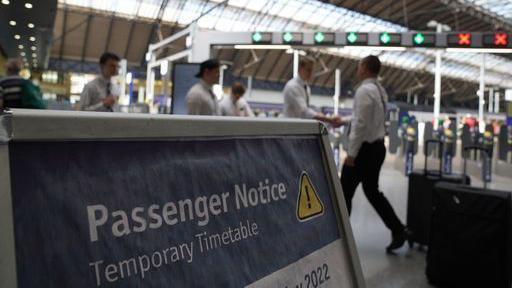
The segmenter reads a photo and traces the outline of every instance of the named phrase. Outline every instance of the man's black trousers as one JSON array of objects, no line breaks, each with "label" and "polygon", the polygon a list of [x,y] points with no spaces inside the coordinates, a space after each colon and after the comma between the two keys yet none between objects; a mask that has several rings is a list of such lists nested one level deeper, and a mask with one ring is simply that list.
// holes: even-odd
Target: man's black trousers
[{"label": "man's black trousers", "polygon": [[341,182],[348,211],[351,212],[351,202],[358,185],[362,183],[364,192],[367,198],[387,227],[394,233],[399,233],[405,228],[395,213],[389,202],[382,192],[379,191],[379,177],[381,168],[385,158],[386,150],[383,139],[370,143],[364,141],[355,160],[355,167],[344,165],[341,177]]}]

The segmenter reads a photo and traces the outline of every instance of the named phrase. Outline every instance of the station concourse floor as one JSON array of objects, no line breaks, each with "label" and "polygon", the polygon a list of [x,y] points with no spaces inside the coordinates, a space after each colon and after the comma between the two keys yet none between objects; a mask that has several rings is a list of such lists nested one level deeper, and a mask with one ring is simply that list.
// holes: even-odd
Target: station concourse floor
[{"label": "station concourse floor", "polygon": [[[428,284],[425,274],[426,260],[426,252],[419,251],[417,247],[410,249],[406,243],[395,255],[387,255],[384,248],[390,243],[391,235],[365,197],[360,184],[353,199],[353,206],[351,218],[351,223],[364,277],[368,288],[417,288],[434,287]],[[380,188],[386,195],[401,220],[405,223],[406,215],[408,180],[401,171],[396,170],[393,165],[394,161],[394,156],[387,153],[386,161],[381,172],[380,183]],[[512,190],[512,179],[497,176],[493,175],[493,183],[489,186],[491,189]],[[482,182],[475,177],[471,177],[473,186],[482,187]],[[415,163],[415,167],[422,167],[420,163]]]}]

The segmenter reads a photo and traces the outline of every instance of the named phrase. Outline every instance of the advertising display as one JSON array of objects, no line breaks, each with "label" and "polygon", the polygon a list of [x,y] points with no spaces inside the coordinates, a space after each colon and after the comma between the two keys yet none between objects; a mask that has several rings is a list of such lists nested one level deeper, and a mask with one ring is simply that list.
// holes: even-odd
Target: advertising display
[{"label": "advertising display", "polygon": [[[11,198],[12,206],[2,211],[0,226],[4,238],[6,229],[13,228],[13,238],[6,239],[0,249],[0,283],[3,287],[364,287],[359,264],[344,202],[324,127],[314,121],[248,121],[216,118],[155,116],[99,116],[95,113],[83,113],[83,118],[75,121],[71,114],[60,112],[58,116],[41,112],[36,115],[15,112],[3,117],[5,140],[0,151],[0,164],[8,167],[10,187],[1,191],[1,199]],[[66,132],[73,124],[78,131],[65,137],[51,134],[52,123]],[[41,119],[35,127],[24,128],[25,118]],[[101,123],[106,126],[92,133],[87,129]]]}]

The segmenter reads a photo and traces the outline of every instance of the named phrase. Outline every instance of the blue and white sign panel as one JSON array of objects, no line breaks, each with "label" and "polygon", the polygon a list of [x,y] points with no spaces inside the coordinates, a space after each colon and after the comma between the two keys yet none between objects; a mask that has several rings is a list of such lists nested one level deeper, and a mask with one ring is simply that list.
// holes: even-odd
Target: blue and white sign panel
[{"label": "blue and white sign panel", "polygon": [[[339,229],[339,218],[323,156],[321,138],[313,136],[279,136],[281,137],[210,138],[152,141],[117,141],[11,142],[9,146],[18,287],[291,287],[355,287],[349,255]],[[314,217],[308,218],[308,212],[298,209],[316,209]],[[316,197],[300,197],[301,189]]]}]

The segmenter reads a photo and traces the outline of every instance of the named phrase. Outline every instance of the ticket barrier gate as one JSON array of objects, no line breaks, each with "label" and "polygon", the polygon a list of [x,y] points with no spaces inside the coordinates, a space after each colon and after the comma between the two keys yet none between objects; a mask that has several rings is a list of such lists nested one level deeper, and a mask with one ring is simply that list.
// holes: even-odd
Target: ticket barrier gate
[{"label": "ticket barrier gate", "polygon": [[417,123],[416,121],[415,125],[409,125],[406,130],[405,132],[406,132],[404,136],[405,140],[405,175],[408,176],[412,173],[414,166],[414,156],[417,152],[418,141],[417,128]]},{"label": "ticket barrier gate", "polygon": [[500,133],[498,137],[498,143],[497,147],[498,153],[498,158],[496,162],[495,169],[495,173],[500,176],[512,178],[512,126],[502,125],[500,128]]},{"label": "ticket barrier gate", "polygon": [[443,134],[440,140],[444,143],[443,147],[442,156],[443,165],[442,163],[443,174],[448,175],[452,174],[452,165],[453,159],[455,155],[457,139],[457,135],[453,133],[453,129],[445,129]]},{"label": "ticket barrier gate", "polygon": [[491,182],[492,180],[493,165],[494,153],[494,132],[491,126],[489,125],[484,133],[479,133],[476,131],[472,131],[471,136],[471,140],[474,144],[466,145],[468,144],[463,142],[463,149],[466,147],[473,146],[482,147],[486,151],[476,150],[472,154],[468,156],[468,173],[474,175],[481,175],[482,179],[486,182]]}]

